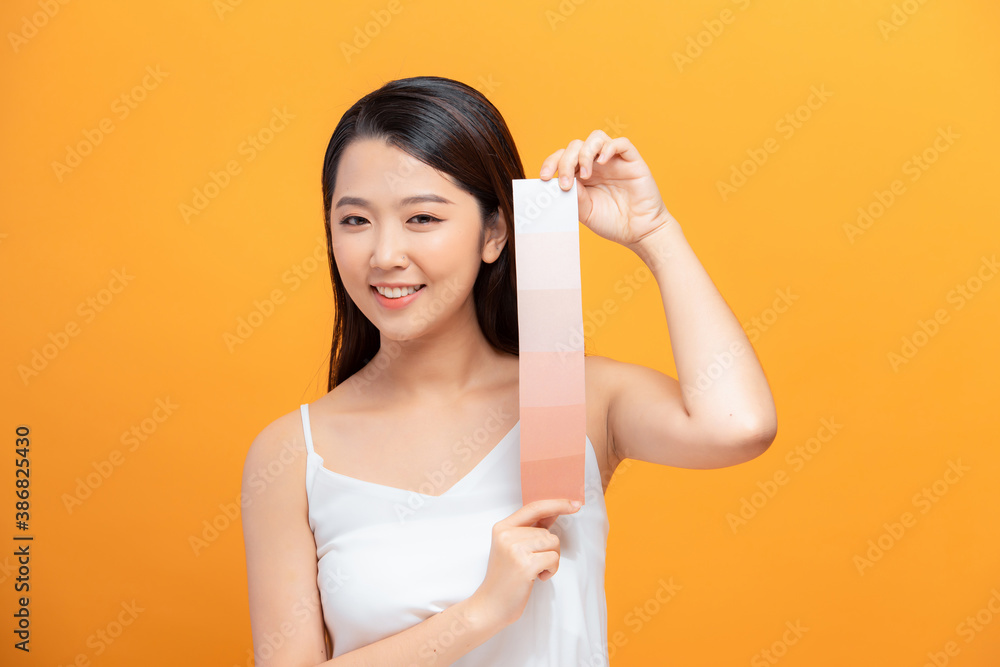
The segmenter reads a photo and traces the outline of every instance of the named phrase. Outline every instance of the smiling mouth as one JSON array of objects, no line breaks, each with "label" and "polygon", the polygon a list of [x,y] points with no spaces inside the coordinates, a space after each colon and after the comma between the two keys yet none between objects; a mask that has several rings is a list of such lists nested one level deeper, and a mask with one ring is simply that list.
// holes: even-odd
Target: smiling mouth
[{"label": "smiling mouth", "polygon": [[426,285],[419,285],[402,288],[392,288],[376,286],[372,286],[373,289],[383,296],[390,299],[402,298],[423,289]]}]

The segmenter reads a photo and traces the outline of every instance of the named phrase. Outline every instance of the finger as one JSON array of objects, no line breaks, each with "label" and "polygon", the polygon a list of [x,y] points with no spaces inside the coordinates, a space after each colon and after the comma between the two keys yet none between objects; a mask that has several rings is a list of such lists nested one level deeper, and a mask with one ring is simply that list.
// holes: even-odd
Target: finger
[{"label": "finger", "polygon": [[580,178],[583,179],[589,178],[592,174],[593,163],[598,154],[602,153],[605,145],[613,140],[602,130],[594,130],[588,137],[580,151],[579,156]]},{"label": "finger", "polygon": [[558,538],[550,533],[546,532],[544,536],[550,539],[541,538],[533,543],[531,548],[533,552],[531,555],[533,566],[536,568],[546,567],[540,572],[536,571],[536,577],[544,581],[554,575],[558,568],[559,559],[561,555],[561,548]]},{"label": "finger", "polygon": [[560,188],[567,191],[571,188],[576,172],[579,154],[584,142],[578,139],[570,142],[558,162],[559,182]]},{"label": "finger", "polygon": [[585,221],[588,220],[593,209],[593,202],[589,190],[592,188],[584,187],[577,188],[577,199],[579,216],[581,221]]},{"label": "finger", "polygon": [[618,151],[620,143],[616,143],[616,140],[612,140],[603,146],[600,154],[597,159],[598,164],[606,164]]},{"label": "finger", "polygon": [[544,552],[535,555],[534,564],[537,573],[536,577],[541,580],[546,580],[552,577],[558,571],[559,565],[559,556],[551,554],[551,552]]},{"label": "finger", "polygon": [[566,149],[559,149],[544,160],[540,172],[540,178],[543,180],[548,180],[551,178],[555,171],[558,161]]},{"label": "finger", "polygon": [[549,529],[558,521],[559,521],[562,515],[553,515],[539,520],[535,525],[540,528]]},{"label": "finger", "polygon": [[560,540],[558,536],[546,530],[536,530],[532,537],[529,548],[535,553],[550,552],[561,553],[561,547]]},{"label": "finger", "polygon": [[538,520],[534,525],[541,528],[549,529],[557,522],[561,520],[564,515],[574,513],[578,510],[571,508],[570,512],[565,512],[548,516]]},{"label": "finger", "polygon": [[579,508],[573,506],[568,499],[544,499],[528,503],[498,523],[510,526],[532,526],[541,519],[576,512]]},{"label": "finger", "polygon": [[598,164],[605,164],[616,154],[620,155],[623,159],[630,162],[642,159],[634,145],[626,137],[617,137],[604,147],[597,160]]}]

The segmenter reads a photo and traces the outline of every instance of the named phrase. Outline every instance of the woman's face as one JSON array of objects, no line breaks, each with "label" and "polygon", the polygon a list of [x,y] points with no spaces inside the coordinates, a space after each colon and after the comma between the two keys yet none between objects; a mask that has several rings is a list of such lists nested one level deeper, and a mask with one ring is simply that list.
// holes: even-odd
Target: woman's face
[{"label": "woman's face", "polygon": [[[445,326],[458,317],[457,325],[477,325],[471,292],[482,261],[492,262],[498,257],[506,236],[502,218],[480,243],[482,221],[477,200],[439,171],[380,140],[364,139],[351,142],[341,155],[331,206],[331,237],[335,260],[348,295],[385,337],[397,340],[412,339]],[[420,289],[407,296],[415,286]]]}]

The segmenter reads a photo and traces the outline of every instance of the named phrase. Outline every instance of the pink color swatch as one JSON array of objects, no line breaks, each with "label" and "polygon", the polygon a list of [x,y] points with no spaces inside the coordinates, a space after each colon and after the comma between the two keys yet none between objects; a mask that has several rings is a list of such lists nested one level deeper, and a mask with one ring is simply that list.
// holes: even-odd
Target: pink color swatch
[{"label": "pink color swatch", "polygon": [[525,504],[539,499],[564,498],[584,502],[586,427],[581,279],[580,273],[579,229],[576,180],[568,193],[561,190],[556,179],[517,179],[513,181],[519,338],[520,445],[522,500]]}]

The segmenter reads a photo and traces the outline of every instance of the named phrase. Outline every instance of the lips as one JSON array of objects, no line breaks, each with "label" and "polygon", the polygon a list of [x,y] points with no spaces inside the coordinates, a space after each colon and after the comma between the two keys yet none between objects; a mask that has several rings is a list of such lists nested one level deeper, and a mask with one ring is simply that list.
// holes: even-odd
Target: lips
[{"label": "lips", "polygon": [[409,294],[395,298],[387,297],[378,292],[375,286],[371,287],[375,299],[383,308],[390,309],[399,309],[405,307],[416,299],[422,294],[424,286]]},{"label": "lips", "polygon": [[395,286],[376,285],[371,287],[388,298],[395,296],[398,292],[399,296],[394,297],[399,298],[408,294],[412,289],[414,293],[426,286],[422,284],[417,285]]}]

